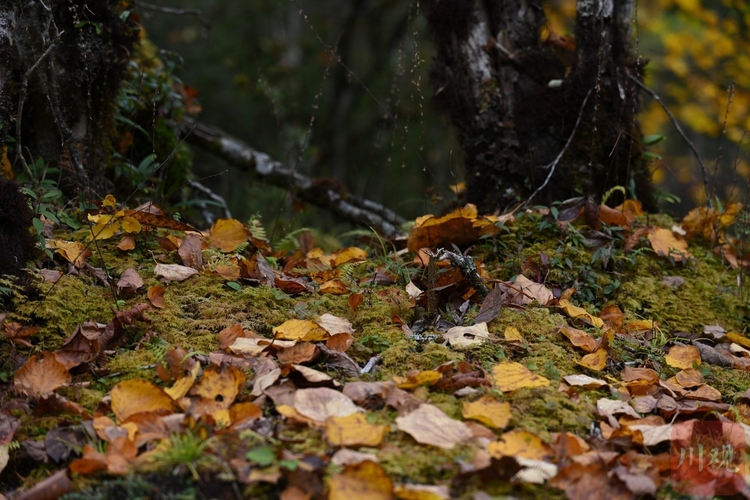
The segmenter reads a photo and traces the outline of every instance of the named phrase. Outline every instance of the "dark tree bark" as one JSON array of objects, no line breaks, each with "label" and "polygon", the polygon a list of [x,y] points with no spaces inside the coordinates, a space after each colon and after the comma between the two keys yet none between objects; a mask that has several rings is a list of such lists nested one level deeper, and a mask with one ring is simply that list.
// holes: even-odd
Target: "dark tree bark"
[{"label": "dark tree bark", "polygon": [[545,40],[541,39],[545,18],[541,0],[427,0],[426,13],[437,51],[431,76],[435,90],[434,102],[450,117],[465,155],[467,198],[485,212],[507,209],[534,196],[534,202],[545,203],[580,195],[600,196],[612,186],[634,186],[637,195],[647,208],[654,208],[649,170],[642,156],[641,133],[636,118],[638,95],[632,78],[640,79],[644,68],[630,49],[629,28],[634,0],[578,0],[574,40],[552,34]]},{"label": "dark tree bark", "polygon": [[3,0],[0,4],[0,144],[9,146],[13,153],[10,158],[16,168],[22,168],[40,158],[62,169],[61,187],[70,195],[95,192],[101,194],[109,190],[101,168],[109,152],[109,134],[113,128],[114,102],[137,32],[134,24],[121,19],[116,0],[87,1],[83,0]]}]

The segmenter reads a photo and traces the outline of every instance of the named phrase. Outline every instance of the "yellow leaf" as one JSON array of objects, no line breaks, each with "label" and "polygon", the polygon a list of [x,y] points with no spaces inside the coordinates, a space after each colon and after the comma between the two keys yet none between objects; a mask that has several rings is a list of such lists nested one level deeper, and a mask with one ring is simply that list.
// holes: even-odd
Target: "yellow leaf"
[{"label": "yellow leaf", "polygon": [[111,194],[107,194],[103,201],[102,202],[102,207],[109,207],[116,208],[116,201],[115,197]]},{"label": "yellow leaf", "polygon": [[654,227],[649,229],[648,234],[648,238],[654,251],[659,255],[672,258],[677,262],[681,262],[689,258],[688,245],[686,241],[669,229]]},{"label": "yellow leaf", "polygon": [[364,250],[357,247],[349,247],[337,251],[332,254],[331,257],[333,261],[333,268],[349,262],[356,261],[362,261],[367,259],[367,252]]},{"label": "yellow leaf", "polygon": [[461,246],[474,242],[482,235],[495,233],[499,230],[494,225],[494,221],[486,218],[478,219],[478,214],[476,206],[468,203],[466,206],[455,210],[444,216],[440,217],[429,215],[417,218],[414,226],[411,231],[408,242],[409,251],[415,252],[424,247],[433,247],[440,244],[451,243]]},{"label": "yellow leaf", "polygon": [[501,436],[499,441],[487,444],[487,450],[491,456],[498,459],[504,456],[520,457],[532,460],[541,460],[552,455],[552,451],[548,445],[544,443],[540,437],[532,433],[522,429],[515,429],[505,433]]},{"label": "yellow leaf", "polygon": [[350,415],[342,417],[333,416],[328,418],[325,423],[325,433],[327,441],[333,446],[362,446],[375,447],[379,446],[382,441],[386,429],[386,425],[378,425],[370,424],[364,414],[360,413],[354,413]]},{"label": "yellow leaf", "polygon": [[484,395],[476,401],[464,403],[462,413],[463,417],[467,419],[474,419],[488,426],[501,429],[506,427],[509,423],[511,419],[511,407],[509,403],[499,401],[493,397],[488,395]]},{"label": "yellow leaf", "polygon": [[139,233],[141,230],[141,226],[139,222],[135,218],[127,216],[123,216],[120,222],[122,230],[128,233]]},{"label": "yellow leaf", "polygon": [[95,223],[94,227],[91,230],[91,234],[88,239],[102,240],[111,238],[117,232],[119,225],[114,218],[114,216],[106,214],[93,215],[89,214],[88,216],[88,220]]},{"label": "yellow leaf", "polygon": [[392,377],[394,381],[400,389],[413,389],[425,384],[429,385],[433,384],[442,378],[441,374],[435,370],[428,370],[424,371],[420,371],[417,373],[409,374],[407,378],[396,376]]},{"label": "yellow leaf", "polygon": [[729,332],[725,335],[725,339],[740,345],[746,348],[750,348],[750,339],[740,334],[732,332]]},{"label": "yellow leaf", "polygon": [[393,496],[393,485],[391,480],[383,469],[377,464],[369,460],[346,467],[343,473],[332,476],[328,481],[328,500],[391,500]]},{"label": "yellow leaf", "polygon": [[238,246],[246,241],[249,233],[245,227],[240,221],[233,219],[218,219],[211,228],[209,240],[213,246],[226,253],[234,251]]},{"label": "yellow leaf", "polygon": [[309,320],[303,320],[291,319],[272,329],[275,338],[287,340],[318,341],[327,340],[330,335],[321,327],[313,321]]},{"label": "yellow leaf", "polygon": [[199,383],[193,387],[191,393],[219,403],[223,408],[228,408],[236,397],[245,381],[245,376],[243,372],[231,365],[227,364],[223,364],[219,366],[213,364],[204,370],[203,374]]},{"label": "yellow leaf", "polygon": [[576,363],[592,370],[599,371],[603,370],[606,366],[607,352],[603,348],[585,356],[579,361]]},{"label": "yellow leaf", "polygon": [[675,368],[682,369],[693,368],[694,365],[700,365],[701,363],[700,351],[694,346],[688,346],[676,345],[671,347],[664,359],[667,364]]},{"label": "yellow leaf", "polygon": [[522,341],[523,339],[522,335],[517,328],[512,326],[507,326],[504,332],[504,336],[506,341]]},{"label": "yellow leaf", "polygon": [[397,497],[401,500],[448,500],[451,498],[449,486],[445,485],[434,485],[412,484],[403,484],[395,487],[394,491]]},{"label": "yellow leaf", "polygon": [[67,260],[78,268],[82,268],[85,264],[88,257],[92,255],[91,250],[85,248],[85,246],[79,242],[73,242],[62,240],[47,240],[46,244],[47,248],[53,249]]},{"label": "yellow leaf", "polygon": [[574,305],[568,299],[561,299],[557,305],[570,317],[576,319],[580,319],[585,321],[593,326],[600,328],[604,325],[604,321],[601,318],[595,317],[590,314],[584,309]]},{"label": "yellow leaf", "polygon": [[504,362],[495,366],[492,371],[492,377],[494,385],[503,392],[513,391],[522,388],[546,387],[550,385],[549,380],[532,372],[522,364],[514,362]]}]

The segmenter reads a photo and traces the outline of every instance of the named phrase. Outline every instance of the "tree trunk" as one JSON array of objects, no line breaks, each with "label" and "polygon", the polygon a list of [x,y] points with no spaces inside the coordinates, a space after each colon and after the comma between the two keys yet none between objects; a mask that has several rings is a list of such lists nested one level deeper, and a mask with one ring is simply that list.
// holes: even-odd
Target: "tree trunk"
[{"label": "tree trunk", "polygon": [[635,85],[629,77],[640,79],[644,67],[630,51],[629,28],[634,0],[578,0],[574,40],[551,33],[544,41],[541,37],[546,20],[541,0],[427,0],[426,14],[437,50],[431,77],[435,89],[434,102],[450,117],[465,155],[467,198],[485,212],[502,210],[534,198],[535,202],[547,204],[575,196],[590,194],[599,197],[614,185],[633,189],[646,208],[654,208],[649,170],[642,156],[641,133],[636,118],[638,97]]},{"label": "tree trunk", "polygon": [[114,100],[137,33],[134,24],[122,20],[116,8],[117,0],[103,0],[96,2],[81,0],[4,0],[0,5],[0,147],[7,144],[12,151],[10,158],[17,168],[24,168],[40,159],[61,169],[61,186],[69,195],[95,192],[102,194],[110,189],[100,170],[109,152],[109,136],[113,126]]}]

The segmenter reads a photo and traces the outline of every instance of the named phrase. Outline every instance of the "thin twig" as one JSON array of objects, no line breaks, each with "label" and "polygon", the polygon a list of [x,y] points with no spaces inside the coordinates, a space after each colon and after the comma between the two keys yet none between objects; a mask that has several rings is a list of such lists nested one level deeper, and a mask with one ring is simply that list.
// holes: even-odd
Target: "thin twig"
[{"label": "thin twig", "polygon": [[203,15],[201,10],[195,9],[180,9],[160,6],[144,2],[140,0],[133,0],[133,4],[139,7],[152,11],[175,15],[191,15],[196,17],[202,25],[205,33],[211,32],[212,27],[210,21],[205,17]]},{"label": "thin twig", "polygon": [[662,107],[670,119],[676,129],[686,143],[698,162],[702,173],[707,200],[709,207],[714,208],[711,196],[711,190],[706,168],[697,150],[679,124],[677,120],[670,110],[657,94],[638,79],[631,75],[627,75],[630,79],[653,99]]},{"label": "thin twig", "polygon": [[23,156],[22,148],[21,135],[22,116],[24,104],[25,103],[29,79],[31,75],[37,68],[43,60],[52,50],[64,31],[61,31],[50,44],[44,52],[30,68],[24,74],[17,112],[16,129],[16,133],[17,155],[26,171],[30,181],[33,180],[33,175]]},{"label": "thin twig", "polygon": [[575,125],[564,147],[553,161],[549,164],[541,168],[550,170],[548,175],[542,185],[537,188],[529,197],[523,205],[528,205],[531,201],[541,190],[545,188],[554,173],[557,165],[570,145],[574,137],[578,127],[582,119],[584,109],[593,89],[590,89],[586,95],[581,106]]}]

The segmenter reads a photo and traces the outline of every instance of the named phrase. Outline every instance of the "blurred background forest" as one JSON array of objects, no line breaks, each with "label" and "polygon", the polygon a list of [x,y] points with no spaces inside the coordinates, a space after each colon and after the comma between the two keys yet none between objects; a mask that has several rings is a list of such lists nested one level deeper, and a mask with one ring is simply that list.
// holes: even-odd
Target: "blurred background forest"
[{"label": "blurred background forest", "polygon": [[[177,64],[176,74],[200,93],[201,120],[219,127],[311,177],[333,177],[345,183],[353,193],[378,201],[408,218],[439,211],[457,199],[451,187],[462,181],[462,155],[447,121],[433,110],[430,101],[434,91],[428,79],[433,49],[418,0],[405,1],[385,0],[252,0],[158,0],[159,7],[200,10],[201,16],[168,14],[135,1],[149,39],[166,53],[161,57]],[[658,0],[639,3],[633,29],[637,54],[648,60],[646,82],[672,110],[701,155],[713,181],[714,195],[722,201],[746,201],[749,171],[747,131],[750,127],[750,4],[743,0]],[[281,190],[253,182],[217,158],[194,148],[194,172],[201,181],[226,199],[234,217],[245,220],[258,212],[267,222],[294,218],[296,226],[323,226],[334,232],[346,228],[313,206],[292,217],[293,201]],[[641,124],[645,135],[666,137],[651,147],[653,175],[664,211],[679,215],[707,199],[697,163],[659,105],[643,94]],[[548,31],[561,35],[572,33],[576,0],[548,1]]]}]

